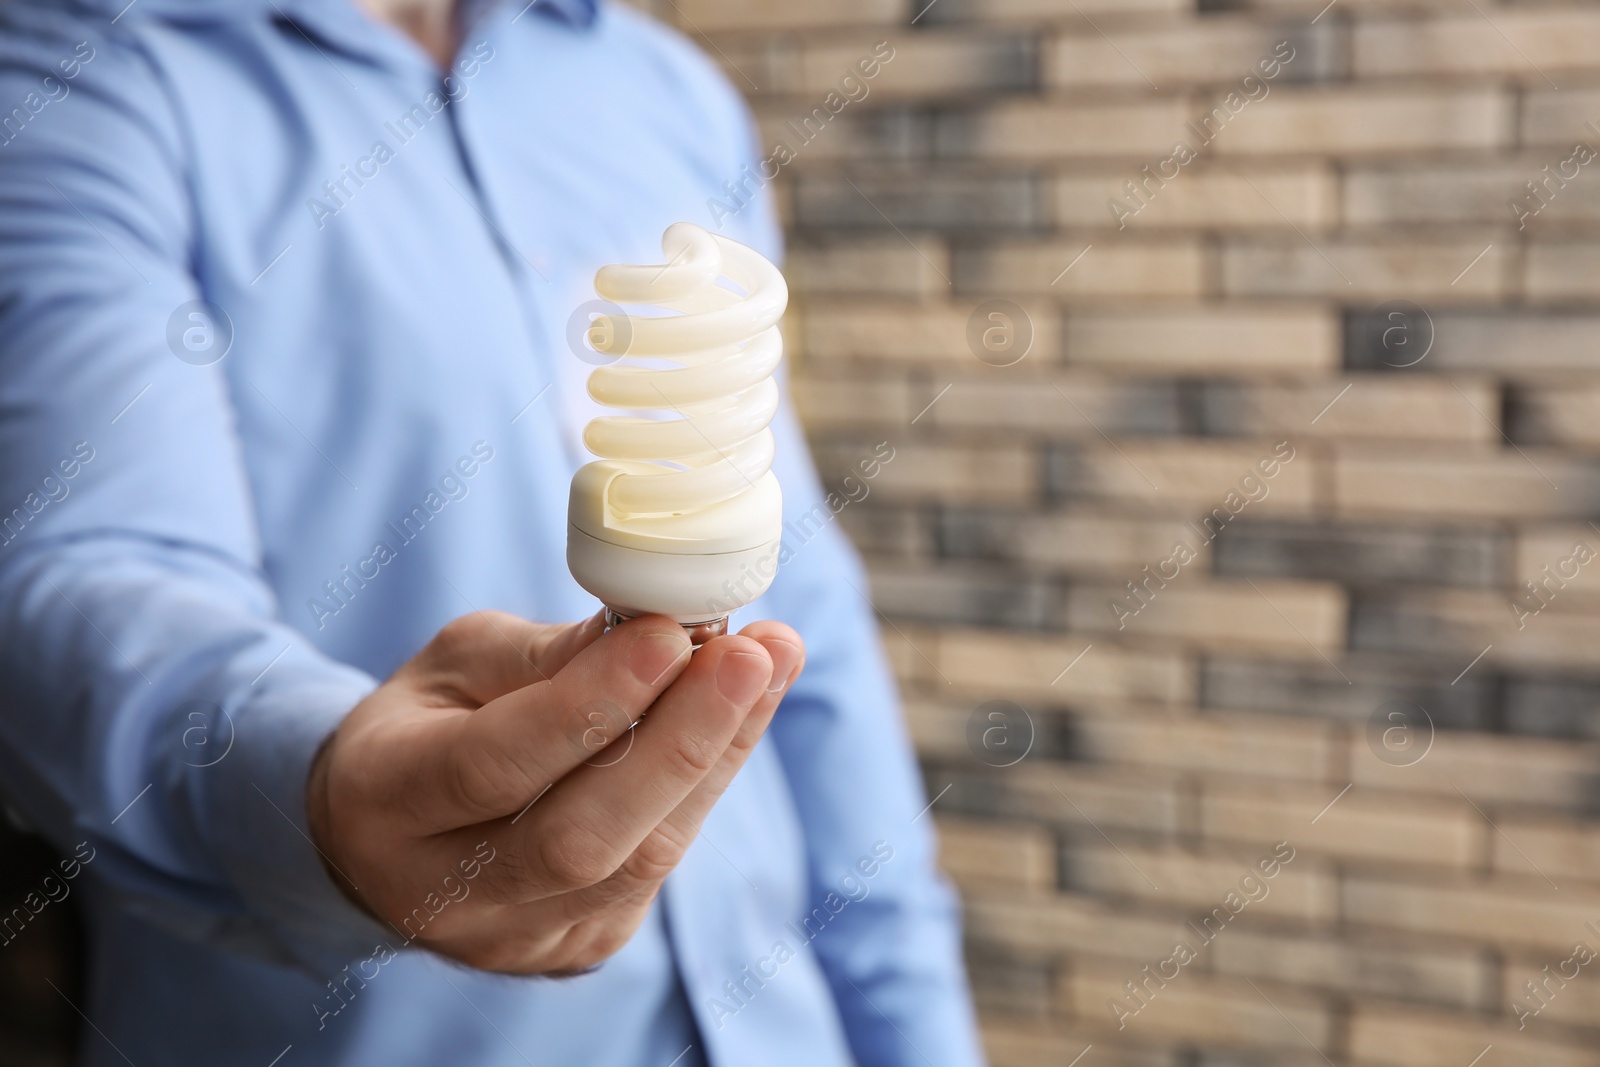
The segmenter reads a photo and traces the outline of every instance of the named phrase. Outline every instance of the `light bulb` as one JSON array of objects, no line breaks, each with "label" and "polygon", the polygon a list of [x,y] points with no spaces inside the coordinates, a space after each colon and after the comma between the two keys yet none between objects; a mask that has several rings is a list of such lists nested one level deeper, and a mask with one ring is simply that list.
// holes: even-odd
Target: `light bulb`
[{"label": "light bulb", "polygon": [[587,392],[600,405],[618,409],[659,411],[665,418],[612,415],[596,418],[585,427],[584,443],[600,459],[582,466],[573,478],[569,497],[568,566],[577,582],[605,604],[609,623],[644,614],[664,614],[686,627],[697,644],[726,630],[728,614],[764,593],[776,571],[782,526],[780,488],[773,472],[774,439],[769,425],[779,406],[779,391],[773,375],[783,355],[779,321],[787,304],[787,287],[778,269],[752,249],[686,222],[668,227],[662,239],[664,265],[606,265],[595,274],[596,293],[616,305],[650,305],[676,314],[649,316],[619,311],[595,317],[587,332],[593,349],[617,360],[590,373]]}]

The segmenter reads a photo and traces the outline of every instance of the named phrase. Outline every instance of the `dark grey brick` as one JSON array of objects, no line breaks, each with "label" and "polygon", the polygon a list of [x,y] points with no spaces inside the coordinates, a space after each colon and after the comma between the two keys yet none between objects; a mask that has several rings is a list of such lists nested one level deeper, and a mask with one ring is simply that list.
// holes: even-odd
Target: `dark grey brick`
[{"label": "dark grey brick", "polygon": [[1274,1067],[1282,1061],[1275,1055],[1270,1053],[1258,1053],[1240,1050],[1224,1049],[1201,1049],[1196,1052],[1190,1063],[1195,1067]]},{"label": "dark grey brick", "polygon": [[1056,502],[1084,496],[1089,485],[1089,478],[1083,463],[1081,446],[1070,442],[1052,442],[1044,449],[1042,469],[1042,491],[1049,501]]},{"label": "dark grey brick", "polygon": [[[1049,504],[1079,501],[1115,499],[1118,494],[1106,485],[1103,466],[1095,463],[1094,448],[1102,447],[1099,437],[1074,441],[1054,441],[1045,443],[1042,453],[1040,490]],[[1129,469],[1125,477],[1136,480],[1137,476]]]},{"label": "dark grey brick", "polygon": [[[848,477],[859,483],[862,473],[858,465],[865,458],[873,456],[876,442],[883,438],[870,439],[849,434],[836,436],[812,434],[809,438],[813,458],[825,492],[844,492],[847,487],[844,480]],[[875,491],[869,486],[868,495],[859,501],[859,506],[878,507],[882,501],[873,495]],[[817,497],[805,502],[805,506],[818,502]],[[850,503],[845,510],[857,507],[858,503]]]},{"label": "dark grey brick", "polygon": [[[930,113],[923,108],[903,105],[848,112],[833,119],[821,133],[813,134],[819,138],[837,139],[845,144],[832,144],[831,151],[852,160],[907,161],[927,158],[932,152],[934,124]],[[763,112],[774,112],[779,120],[779,126],[768,142],[782,141],[794,150],[799,160],[806,160],[808,147],[794,130],[783,124],[787,118],[797,123],[809,107],[796,104],[791,110],[767,106]]]},{"label": "dark grey brick", "polygon": [[854,171],[848,175],[800,176],[794,188],[795,219],[800,226],[820,228],[843,227],[893,232],[893,228],[929,230],[1037,230],[1049,225],[1040,179],[1029,173],[930,173],[924,169]]},{"label": "dark grey brick", "polygon": [[[1535,387],[1507,386],[1504,392],[1503,423],[1506,434],[1518,444],[1587,448],[1594,443],[1596,426],[1592,424],[1575,424],[1570,415],[1573,393],[1559,385],[1545,383]],[[1576,396],[1592,395],[1593,386],[1586,381]]]},{"label": "dark grey brick", "polygon": [[1482,730],[1493,724],[1497,684],[1489,671],[1474,672],[1451,687],[1448,673],[1430,671],[1427,666],[1394,657],[1347,655],[1338,662],[1344,678],[1326,664],[1294,663],[1211,657],[1202,663],[1200,700],[1203,706],[1313,716],[1363,723],[1387,700],[1406,699],[1421,705],[1439,728]]},{"label": "dark grey brick", "polygon": [[979,942],[968,944],[966,961],[975,999],[980,1010],[1009,1016],[1042,1019],[1050,1015],[1053,998],[1053,967],[1044,959],[1024,959],[1000,946]]},{"label": "dark grey brick", "polygon": [[[948,66],[941,70],[941,81],[950,88],[942,94],[957,100],[969,100],[986,92],[1036,91],[1041,88],[1040,63],[1040,35],[1034,32],[1010,30],[999,32],[988,30],[961,34],[962,57],[957,61],[961,69],[956,80],[949,77]],[[932,70],[933,57],[927,57],[925,70]]]},{"label": "dark grey brick", "polygon": [[[1423,308],[1423,315],[1411,309],[1400,319],[1389,319],[1396,309],[1390,307],[1348,311],[1345,326],[1345,364],[1352,369],[1394,370],[1394,363],[1411,361],[1415,349],[1385,349],[1384,330],[1401,325],[1414,343],[1422,343],[1431,331],[1432,343],[1419,362],[1399,370],[1416,372],[1483,371],[1508,373],[1593,372],[1596,350],[1600,348],[1600,315],[1592,313],[1536,312],[1532,313],[1457,312]],[[1484,413],[1498,419],[1498,412]]]},{"label": "dark grey brick", "polygon": [[1124,382],[1115,400],[1096,422],[1107,433],[1115,431],[1128,434],[1156,436],[1170,436],[1191,432],[1194,428],[1192,389],[1184,382],[1151,379]]},{"label": "dark grey brick", "polygon": [[909,567],[884,562],[870,565],[873,602],[890,617],[924,622],[1032,630],[1060,628],[1064,618],[1064,595],[1057,584],[1006,568],[975,566]]},{"label": "dark grey brick", "polygon": [[[1016,767],[993,767],[972,756],[931,758],[922,761],[924,785],[928,798],[944,793],[937,802],[937,811],[974,817],[1039,823],[1064,831],[1083,828],[1081,818],[1054,794],[1044,797],[1014,788]],[[1033,706],[1024,706],[1035,727],[1035,739],[1020,767],[1063,758],[1065,715]],[[974,710],[984,702],[975,701]]]},{"label": "dark grey brick", "polygon": [[1029,513],[998,512],[966,508],[945,508],[936,515],[934,529],[935,544],[940,557],[963,559],[1006,560],[1014,557],[1017,538],[1017,525],[1027,520]]},{"label": "dark grey brick", "polygon": [[848,505],[839,513],[839,521],[852,541],[860,551],[874,555],[907,559],[930,555],[934,541],[929,529],[931,522],[915,509],[879,506],[870,499]]},{"label": "dark grey brick", "polygon": [[943,794],[938,802],[940,810],[964,815],[995,818],[1029,818],[1033,814],[1030,807],[1019,802],[1014,792],[1009,789],[1006,770],[979,766],[976,758],[958,762],[950,760],[925,760],[922,765],[925,791],[929,798]]},{"label": "dark grey brick", "polygon": [[1523,389],[1508,387],[1505,391],[1503,410],[1503,427],[1508,437],[1521,444],[1545,445],[1562,443],[1562,436],[1550,424],[1547,414],[1547,406],[1543,401],[1543,391],[1536,389]]},{"label": "dark grey brick", "polygon": [[1600,678],[1552,677],[1510,677],[1506,683],[1504,698],[1504,728],[1511,733],[1578,739],[1600,739]]},{"label": "dark grey brick", "polygon": [[1374,524],[1345,524],[1246,521],[1228,525],[1213,545],[1216,573],[1233,576],[1321,579],[1355,585],[1425,584],[1482,588],[1496,585],[1506,570],[1509,548],[1504,534],[1494,528],[1410,527]]},{"label": "dark grey brick", "polygon": [[1462,657],[1462,665],[1482,648],[1475,633],[1467,633],[1449,625],[1426,604],[1414,599],[1380,594],[1353,597],[1350,604],[1349,647],[1353,650],[1409,653],[1441,659]]},{"label": "dark grey brick", "polygon": [[1197,383],[1189,390],[1187,397],[1196,423],[1195,432],[1209,436],[1231,436],[1237,434],[1240,426],[1247,425],[1254,415],[1254,406],[1251,402],[1246,383],[1238,381],[1223,380]]}]

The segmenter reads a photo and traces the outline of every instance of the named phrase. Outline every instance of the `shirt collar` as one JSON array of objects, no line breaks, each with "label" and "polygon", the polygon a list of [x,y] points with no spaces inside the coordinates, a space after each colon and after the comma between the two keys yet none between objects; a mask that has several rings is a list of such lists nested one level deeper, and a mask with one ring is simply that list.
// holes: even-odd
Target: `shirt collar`
[{"label": "shirt collar", "polygon": [[[526,9],[532,11],[542,11],[546,14],[555,16],[575,26],[586,27],[591,26],[597,16],[597,0],[534,0]],[[469,0],[463,6],[463,14],[467,19],[466,24],[471,25],[483,14],[500,3],[508,3],[521,9],[526,0]]]},{"label": "shirt collar", "polygon": [[[77,0],[77,4],[98,10],[120,11],[141,16],[163,17],[186,21],[247,17],[261,11],[288,10],[303,14],[314,14],[331,6],[326,0],[304,3],[299,0],[153,0],[136,0],[133,5],[124,0]],[[463,25],[473,26],[500,6],[515,6],[517,11],[555,17],[576,27],[586,28],[592,25],[598,16],[598,0],[493,0],[465,0],[461,10]]]},{"label": "shirt collar", "polygon": [[[373,20],[358,9],[356,0],[261,0],[273,14],[290,17],[296,24],[322,38],[323,42],[350,54],[363,55],[380,62],[410,66],[424,65],[433,72],[431,61],[424,63],[420,52],[403,39],[399,31],[375,32]],[[464,41],[485,33],[492,34],[507,22],[524,17],[554,19],[582,32],[591,28],[598,16],[598,0],[498,0],[464,0],[458,10],[458,24],[462,27]],[[237,4],[243,0],[224,0]],[[127,0],[109,0],[116,4]]]}]

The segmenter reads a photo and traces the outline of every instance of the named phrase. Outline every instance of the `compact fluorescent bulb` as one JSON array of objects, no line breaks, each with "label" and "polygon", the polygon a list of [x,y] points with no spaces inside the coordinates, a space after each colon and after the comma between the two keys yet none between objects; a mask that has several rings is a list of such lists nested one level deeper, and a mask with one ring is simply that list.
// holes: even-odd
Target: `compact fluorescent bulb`
[{"label": "compact fluorescent bulb", "polygon": [[[676,223],[662,237],[665,265],[607,265],[596,273],[595,288],[600,297],[620,305],[651,305],[677,314],[650,317],[620,313],[598,315],[589,326],[588,341],[597,352],[618,358],[590,373],[587,390],[595,401],[610,408],[659,411],[669,417],[603,416],[585,427],[584,444],[599,459],[580,468],[572,480],[569,500],[568,565],[576,581],[605,604],[610,622],[645,614],[663,614],[689,628],[697,643],[726,631],[728,614],[764,593],[775,573],[781,537],[781,491],[771,468],[775,444],[770,427],[780,396],[773,376],[783,353],[778,325],[787,303],[787,287],[778,269],[753,250],[688,223]],[[717,284],[724,277],[742,292]]]}]

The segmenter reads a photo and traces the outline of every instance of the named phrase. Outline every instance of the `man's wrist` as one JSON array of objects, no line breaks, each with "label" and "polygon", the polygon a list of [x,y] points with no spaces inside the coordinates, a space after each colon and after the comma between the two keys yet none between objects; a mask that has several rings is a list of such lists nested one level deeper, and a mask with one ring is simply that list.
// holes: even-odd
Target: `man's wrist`
[{"label": "man's wrist", "polygon": [[331,815],[329,781],[329,766],[331,762],[331,751],[338,731],[333,731],[318,746],[308,770],[306,789],[306,814],[307,828],[313,847],[317,850],[328,878],[338,887],[343,896],[369,917],[382,921],[358,893],[347,875],[339,869],[330,856],[331,842]]}]

